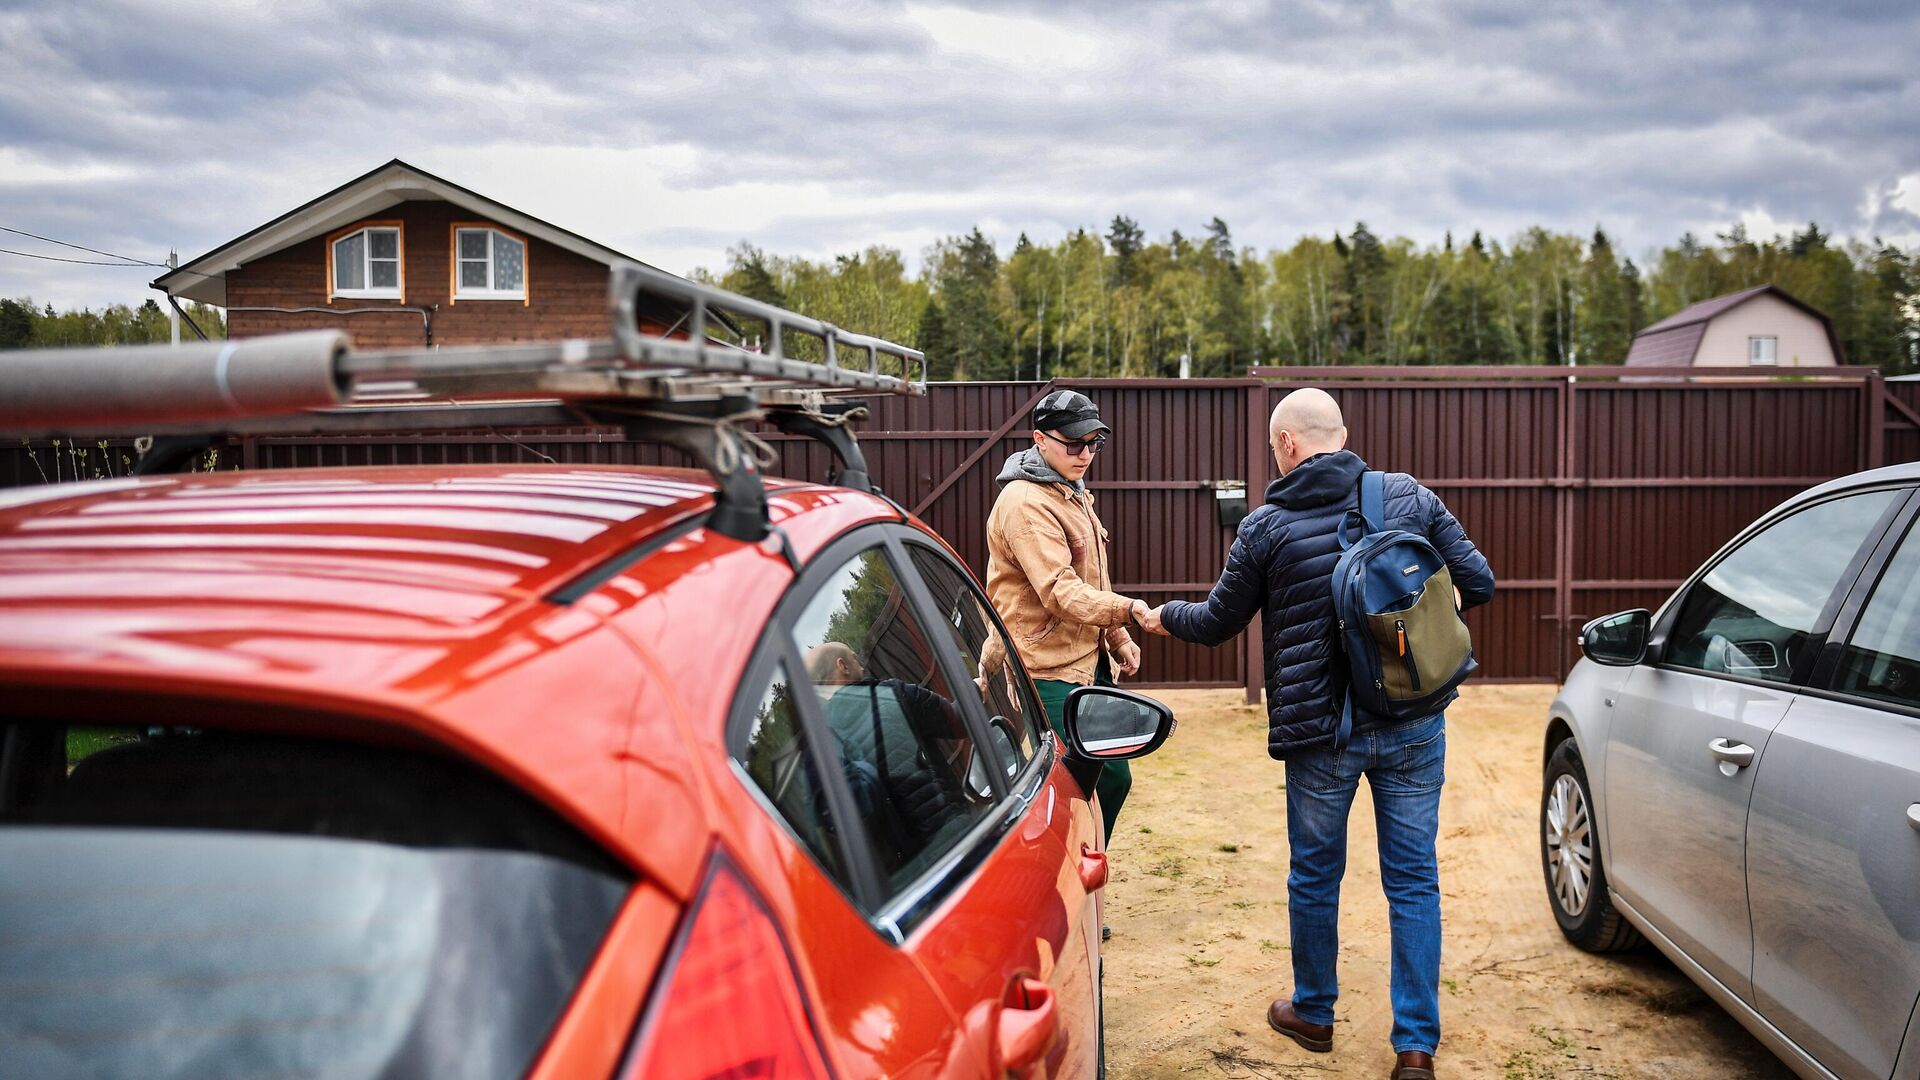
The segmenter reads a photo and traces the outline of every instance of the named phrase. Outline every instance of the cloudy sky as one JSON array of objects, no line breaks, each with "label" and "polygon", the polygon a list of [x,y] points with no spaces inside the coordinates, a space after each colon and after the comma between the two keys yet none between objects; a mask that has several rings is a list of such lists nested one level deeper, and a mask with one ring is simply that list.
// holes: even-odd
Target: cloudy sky
[{"label": "cloudy sky", "polygon": [[[1601,223],[1632,254],[1740,221],[1762,236],[1814,219],[1833,232],[1920,246],[1920,2],[1905,0],[1685,4],[1543,0],[1064,3],[645,3],[473,0],[466,3],[0,0],[0,225],[142,259],[191,258],[395,156],[670,270],[722,265],[727,247],[744,239],[776,252],[821,257],[879,242],[917,256],[931,240],[980,225],[1006,249],[1022,229],[1040,240],[1126,212],[1157,237],[1223,216],[1240,242],[1266,249],[1367,221],[1376,232],[1438,243],[1446,230],[1505,238],[1532,223],[1582,233]],[[152,273],[0,255],[0,293],[77,306],[143,299]],[[0,248],[76,258],[98,257],[0,232]]]}]

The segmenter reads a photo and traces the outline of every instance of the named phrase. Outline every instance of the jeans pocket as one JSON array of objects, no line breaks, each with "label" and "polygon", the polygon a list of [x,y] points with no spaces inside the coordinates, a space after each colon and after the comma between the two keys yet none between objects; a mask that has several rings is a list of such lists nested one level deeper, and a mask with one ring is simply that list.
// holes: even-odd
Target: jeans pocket
[{"label": "jeans pocket", "polygon": [[1403,749],[1400,772],[1405,783],[1416,789],[1433,789],[1443,785],[1445,778],[1445,738],[1444,721],[1438,721],[1430,735],[1415,737],[1419,740],[1406,745]]},{"label": "jeans pocket", "polygon": [[1339,754],[1330,750],[1315,750],[1287,758],[1286,763],[1286,781],[1289,787],[1295,787],[1322,794],[1332,793],[1340,788],[1343,782],[1338,773]]}]

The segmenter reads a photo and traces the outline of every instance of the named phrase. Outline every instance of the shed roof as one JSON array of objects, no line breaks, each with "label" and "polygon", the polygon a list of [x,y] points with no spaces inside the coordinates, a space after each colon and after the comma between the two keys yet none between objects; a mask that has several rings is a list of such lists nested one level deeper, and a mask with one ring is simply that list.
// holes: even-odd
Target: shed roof
[{"label": "shed roof", "polygon": [[1688,366],[1692,364],[1708,323],[1713,319],[1762,295],[1770,294],[1810,314],[1822,324],[1831,345],[1836,363],[1843,363],[1843,348],[1831,320],[1825,313],[1772,284],[1768,283],[1694,304],[1637,332],[1634,337],[1625,364],[1633,366]]}]

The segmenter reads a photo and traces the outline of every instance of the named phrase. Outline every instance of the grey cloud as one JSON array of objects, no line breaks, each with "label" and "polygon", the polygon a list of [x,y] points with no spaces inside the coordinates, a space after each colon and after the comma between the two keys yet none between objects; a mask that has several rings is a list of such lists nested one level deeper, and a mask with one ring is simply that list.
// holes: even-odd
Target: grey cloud
[{"label": "grey cloud", "polygon": [[[1377,230],[1436,241],[1443,230],[1607,227],[1629,251],[1669,242],[1685,228],[1758,210],[1784,222],[1814,219],[1837,231],[1913,230],[1912,213],[1885,203],[1866,221],[1865,194],[1920,171],[1920,95],[1910,59],[1920,45],[1920,8],[1905,0],[1815,6],[1776,0],[1727,5],[1458,2],[991,2],[975,10],[1049,21],[1077,35],[1087,53],[1020,66],[953,49],[902,3],[633,5],[477,0],[458,9],[372,0],[224,9],[16,2],[0,13],[15,76],[0,80],[0,147],[56,167],[117,166],[138,179],[25,186],[0,175],[0,224],[59,223],[69,237],[205,250],[388,158],[475,147],[697,147],[670,186],[694,190],[746,181],[825,184],[831,209],[782,213],[750,240],[778,250],[854,249],[874,232],[958,231],[981,219],[1037,230],[1133,214],[1156,234],[1222,215],[1242,242],[1270,248],[1365,217]],[[742,235],[726,221],[636,223],[633,212],[583,207],[566,222],[644,256],[649,243],[721,250]],[[32,278],[19,260],[0,255],[0,284]]]}]

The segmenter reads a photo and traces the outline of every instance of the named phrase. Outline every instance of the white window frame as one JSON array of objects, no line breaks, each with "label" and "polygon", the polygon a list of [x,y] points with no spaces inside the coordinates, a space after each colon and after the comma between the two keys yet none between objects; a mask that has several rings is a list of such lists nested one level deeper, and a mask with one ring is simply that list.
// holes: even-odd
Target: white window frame
[{"label": "white window frame", "polygon": [[[530,245],[524,236],[490,225],[479,223],[455,223],[452,228],[451,259],[451,298],[455,301],[488,300],[529,301]],[[461,256],[461,237],[468,233],[484,233],[488,237],[486,262],[489,285],[483,288],[463,285],[461,269],[464,261]],[[519,288],[503,290],[492,286],[496,271],[495,242],[499,236],[520,244],[522,251],[521,284]]]},{"label": "white window frame", "polygon": [[[1750,365],[1765,366],[1778,366],[1778,346],[1777,335],[1751,335],[1749,339],[1749,350],[1748,361]],[[1767,343],[1771,347],[1766,351],[1771,355],[1761,358],[1759,345],[1763,342]]]},{"label": "white window frame", "polygon": [[[405,247],[403,226],[396,222],[366,223],[328,237],[326,254],[329,298],[384,299],[404,300],[405,292]],[[371,282],[373,261],[371,239],[373,233],[392,233],[395,238],[396,285],[389,287],[366,287],[355,289],[338,288],[337,245],[358,235],[362,237],[361,273],[363,282]]]}]

